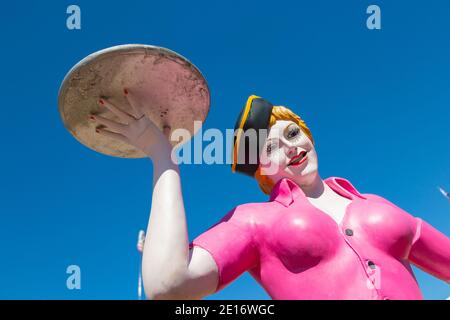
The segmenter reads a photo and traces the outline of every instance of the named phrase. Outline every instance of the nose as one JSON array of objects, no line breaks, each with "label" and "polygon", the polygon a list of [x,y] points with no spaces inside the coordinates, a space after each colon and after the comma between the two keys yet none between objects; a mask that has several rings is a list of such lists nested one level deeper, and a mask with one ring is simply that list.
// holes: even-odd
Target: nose
[{"label": "nose", "polygon": [[298,154],[297,151],[297,147],[291,146],[289,148],[288,146],[287,155],[287,156],[291,158],[292,157]]}]

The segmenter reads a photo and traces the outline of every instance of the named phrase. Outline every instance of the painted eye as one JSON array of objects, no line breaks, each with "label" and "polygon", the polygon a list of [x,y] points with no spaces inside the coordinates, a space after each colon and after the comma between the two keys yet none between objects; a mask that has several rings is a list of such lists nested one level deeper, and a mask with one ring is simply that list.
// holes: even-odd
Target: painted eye
[{"label": "painted eye", "polygon": [[296,126],[291,126],[288,130],[287,134],[287,138],[290,139],[291,139],[299,135],[300,131],[300,128]]}]

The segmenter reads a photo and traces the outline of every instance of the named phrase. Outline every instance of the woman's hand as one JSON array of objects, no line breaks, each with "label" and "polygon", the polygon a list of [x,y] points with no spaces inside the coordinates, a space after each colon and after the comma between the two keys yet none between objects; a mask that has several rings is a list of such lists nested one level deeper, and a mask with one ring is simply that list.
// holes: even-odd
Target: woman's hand
[{"label": "woman's hand", "polygon": [[134,101],[132,94],[126,89],[124,89],[124,94],[132,110],[132,114],[127,113],[120,108],[105,99],[101,99],[97,102],[101,105],[105,107],[117,116],[121,122],[116,122],[98,115],[90,115],[90,120],[104,126],[103,128],[96,128],[97,133],[125,142],[137,148],[152,158],[164,156],[170,156],[172,148],[168,138],[170,128],[165,128],[163,133],[144,113],[137,105]]}]

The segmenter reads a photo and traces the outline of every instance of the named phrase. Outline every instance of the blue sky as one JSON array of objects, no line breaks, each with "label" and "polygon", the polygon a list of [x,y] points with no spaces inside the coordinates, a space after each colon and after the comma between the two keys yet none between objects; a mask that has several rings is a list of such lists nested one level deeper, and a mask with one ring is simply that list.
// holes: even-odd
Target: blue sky
[{"label": "blue sky", "polygon": [[[180,53],[197,65],[207,79],[212,95],[211,109],[203,128],[232,128],[238,113],[249,94],[257,94],[277,104],[287,105],[306,120],[315,138],[321,177],[340,176],[349,179],[361,192],[379,194],[416,216],[423,218],[444,233],[450,236],[450,203],[437,192],[437,185],[450,189],[449,109],[450,101],[450,26],[448,1],[322,1],[138,1],[131,0],[122,2],[99,1],[54,2],[28,1],[4,3],[0,12],[2,120],[0,131],[2,154],[0,161],[0,299],[135,299],[139,258],[135,246],[138,229],[146,228],[151,203],[152,167],[149,159],[120,159],[98,154],[78,143],[64,128],[57,110],[57,93],[64,75],[77,62],[92,52],[118,44],[139,43],[163,46]],[[251,178],[231,173],[229,165],[181,165],[181,171],[190,238],[197,236],[235,206],[242,203],[268,200]],[[244,275],[211,299],[265,299],[269,298],[250,276]],[[415,268],[425,299],[443,299],[450,296],[450,286]],[[66,7],[75,3],[81,7],[82,30],[66,29]],[[381,7],[382,30],[366,29],[366,9],[372,3]],[[81,267],[81,290],[67,290],[65,268],[73,264]]]}]

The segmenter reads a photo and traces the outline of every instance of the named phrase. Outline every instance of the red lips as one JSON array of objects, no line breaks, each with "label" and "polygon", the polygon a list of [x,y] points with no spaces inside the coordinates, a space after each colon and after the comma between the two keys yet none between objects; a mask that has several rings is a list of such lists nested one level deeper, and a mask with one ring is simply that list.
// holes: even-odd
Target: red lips
[{"label": "red lips", "polygon": [[301,164],[306,161],[307,157],[307,153],[306,151],[302,151],[301,153],[296,156],[293,157],[288,164],[288,166],[297,166]]}]

